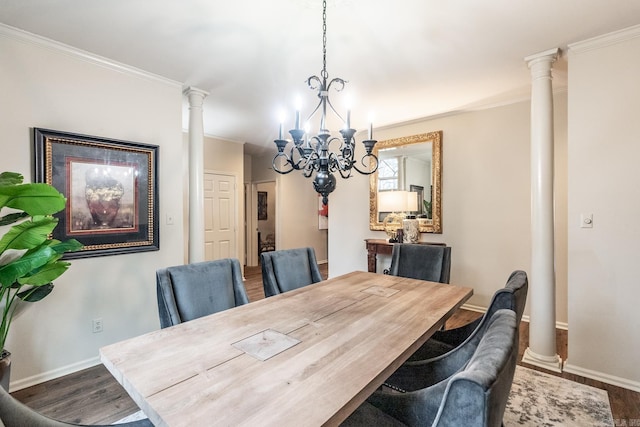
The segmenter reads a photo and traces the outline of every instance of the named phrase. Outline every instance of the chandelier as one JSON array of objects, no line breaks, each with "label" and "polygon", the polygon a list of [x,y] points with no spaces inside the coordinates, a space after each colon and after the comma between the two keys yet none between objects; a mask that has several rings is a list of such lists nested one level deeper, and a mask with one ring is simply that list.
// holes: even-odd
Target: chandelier
[{"label": "chandelier", "polygon": [[[300,170],[307,179],[315,172],[313,184],[315,191],[321,195],[323,204],[327,204],[329,194],[336,188],[336,179],[333,173],[338,172],[342,178],[349,178],[353,170],[365,176],[374,173],[378,167],[378,159],[372,152],[377,141],[372,139],[372,123],[369,124],[368,138],[362,142],[367,153],[359,160],[364,169],[358,168],[358,163],[355,159],[355,136],[356,130],[351,128],[350,121],[350,109],[346,112],[346,122],[336,110],[329,99],[329,90],[333,87],[337,92],[341,92],[347,82],[340,78],[334,78],[327,83],[328,75],[326,68],[326,0],[323,0],[323,66],[320,76],[311,76],[306,81],[310,89],[317,90],[319,101],[316,107],[307,118],[307,123],[316,113],[320,112],[319,132],[315,135],[310,135],[309,131],[300,128],[300,110],[296,109],[294,129],[288,130],[293,142],[287,155],[285,150],[290,141],[283,138],[283,125],[280,126],[278,139],[274,140],[278,151],[273,160],[272,164],[275,171],[281,174],[287,174],[295,170]],[[339,131],[341,137],[333,136],[327,128],[327,106],[345,126]],[[331,144],[341,142],[337,151],[331,151]]]}]

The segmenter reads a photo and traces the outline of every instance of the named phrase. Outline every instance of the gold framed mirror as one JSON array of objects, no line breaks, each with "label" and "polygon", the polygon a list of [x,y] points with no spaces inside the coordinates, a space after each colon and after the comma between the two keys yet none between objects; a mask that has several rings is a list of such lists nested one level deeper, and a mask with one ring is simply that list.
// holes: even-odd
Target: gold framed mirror
[{"label": "gold framed mirror", "polygon": [[393,191],[398,190],[407,191],[411,199],[416,198],[418,203],[410,203],[412,211],[404,212],[415,215],[419,223],[419,231],[425,233],[442,233],[441,214],[442,136],[442,130],[378,142],[372,151],[379,159],[378,170],[370,176],[370,230],[387,231],[385,218],[396,213],[389,211],[379,212],[379,192]]}]

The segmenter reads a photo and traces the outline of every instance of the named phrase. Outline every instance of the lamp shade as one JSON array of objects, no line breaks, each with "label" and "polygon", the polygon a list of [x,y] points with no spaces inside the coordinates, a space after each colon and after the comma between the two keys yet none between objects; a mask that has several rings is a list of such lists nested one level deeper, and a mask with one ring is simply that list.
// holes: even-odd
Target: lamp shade
[{"label": "lamp shade", "polygon": [[418,193],[416,192],[407,192],[407,202],[406,211],[413,212],[414,212],[418,210]]},{"label": "lamp shade", "polygon": [[378,193],[378,212],[403,212],[407,210],[408,196],[410,192],[404,191],[383,191]]}]

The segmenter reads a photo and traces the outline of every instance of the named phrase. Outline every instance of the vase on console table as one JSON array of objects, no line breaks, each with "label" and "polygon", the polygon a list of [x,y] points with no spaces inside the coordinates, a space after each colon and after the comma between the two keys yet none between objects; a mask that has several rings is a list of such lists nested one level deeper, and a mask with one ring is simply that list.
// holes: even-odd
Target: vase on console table
[{"label": "vase on console table", "polygon": [[403,221],[403,243],[418,243],[419,239],[419,222],[415,215],[408,215]]}]

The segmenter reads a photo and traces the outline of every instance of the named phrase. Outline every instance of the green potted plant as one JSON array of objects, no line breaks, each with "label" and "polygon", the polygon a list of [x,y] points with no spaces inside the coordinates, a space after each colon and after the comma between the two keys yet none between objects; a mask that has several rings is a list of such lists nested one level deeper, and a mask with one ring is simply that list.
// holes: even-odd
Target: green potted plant
[{"label": "green potted plant", "polygon": [[23,302],[36,302],[47,296],[53,289],[52,281],[64,273],[71,264],[60,259],[65,252],[78,250],[83,246],[74,239],[63,242],[50,238],[51,233],[58,223],[58,219],[51,215],[64,209],[66,202],[64,196],[51,185],[43,183],[23,183],[23,175],[13,172],[1,172],[0,180],[0,233],[4,233],[0,239],[0,305],[2,313],[0,329],[0,384],[8,390],[10,361],[10,354],[5,348],[5,343],[16,308]]},{"label": "green potted plant", "polygon": [[423,203],[425,214],[426,214],[426,218],[431,219],[432,219],[432,204],[430,201],[424,200],[423,199]]}]

